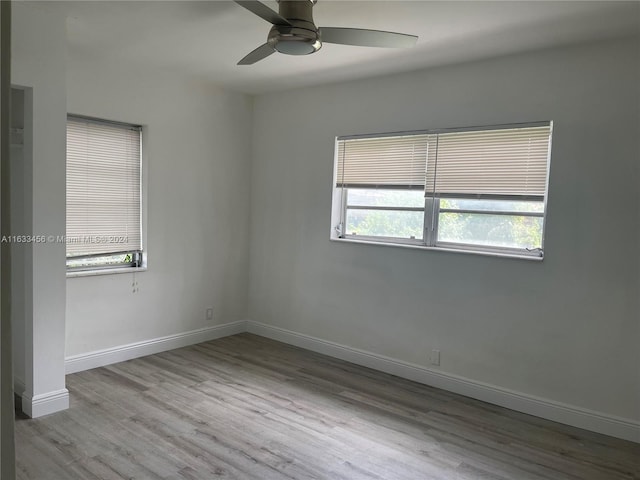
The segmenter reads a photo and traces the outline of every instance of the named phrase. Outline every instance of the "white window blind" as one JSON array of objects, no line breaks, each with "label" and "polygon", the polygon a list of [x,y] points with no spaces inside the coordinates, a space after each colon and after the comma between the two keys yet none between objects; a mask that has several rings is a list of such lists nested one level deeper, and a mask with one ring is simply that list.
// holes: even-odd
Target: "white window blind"
[{"label": "white window blind", "polygon": [[392,136],[338,139],[336,183],[338,187],[383,188],[424,188],[428,194],[468,194],[544,196],[546,189],[551,127],[547,125],[472,131],[465,131],[438,133],[423,133]]},{"label": "white window blind", "polygon": [[374,188],[397,188],[412,187],[425,188],[425,170],[429,148],[429,135],[423,134],[415,135],[390,136],[370,138],[339,139],[337,157],[337,186],[347,188],[351,187]]},{"label": "white window blind", "polygon": [[67,257],[142,251],[141,227],[141,127],[100,122],[79,117],[69,117],[67,124],[67,206],[66,213]]},{"label": "white window blind", "polygon": [[426,192],[444,195],[451,194],[470,194],[544,196],[546,191],[551,127],[547,125],[541,126],[492,130],[440,133],[438,137],[437,158],[427,164]]}]

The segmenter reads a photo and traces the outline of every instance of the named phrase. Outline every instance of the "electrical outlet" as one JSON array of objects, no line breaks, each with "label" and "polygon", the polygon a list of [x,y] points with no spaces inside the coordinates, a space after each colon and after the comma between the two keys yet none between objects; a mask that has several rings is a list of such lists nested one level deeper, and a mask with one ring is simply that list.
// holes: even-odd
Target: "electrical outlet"
[{"label": "electrical outlet", "polygon": [[213,309],[214,308],[210,307],[206,309],[206,319],[208,320],[212,320],[213,318]]},{"label": "electrical outlet", "polygon": [[440,364],[440,350],[434,349],[431,352],[430,358],[431,362],[432,365],[439,366]]}]

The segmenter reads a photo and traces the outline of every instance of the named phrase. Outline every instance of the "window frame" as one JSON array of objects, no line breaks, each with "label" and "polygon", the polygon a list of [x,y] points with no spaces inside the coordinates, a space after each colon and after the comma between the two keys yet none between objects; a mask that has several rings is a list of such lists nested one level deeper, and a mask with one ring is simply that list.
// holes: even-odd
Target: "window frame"
[{"label": "window frame", "polygon": [[[535,260],[543,260],[546,226],[548,191],[553,129],[553,121],[534,122],[473,127],[439,129],[345,136],[336,137],[335,142],[332,223],[334,225],[330,239],[345,242],[375,244],[390,246],[409,247],[421,249],[468,253]],[[549,126],[549,140],[546,164],[545,192],[542,197],[534,195],[449,194],[443,195],[436,193],[427,193],[425,187],[425,198],[424,207],[401,207],[351,206],[347,205],[349,189],[371,189],[371,187],[337,186],[338,164],[338,141],[343,140],[415,135],[432,135],[441,133],[468,132],[516,128],[539,127]],[[444,241],[438,240],[440,213],[455,213],[467,213],[481,215],[505,215],[542,218],[541,245],[534,249]],[[366,235],[346,235],[347,214],[349,209],[405,211],[424,211],[423,232],[423,239]],[[542,212],[531,212],[523,211],[456,209],[440,208],[441,198],[482,200],[534,201],[542,203]],[[336,204],[340,207],[337,215]]]},{"label": "window frame", "polygon": [[[66,256],[66,277],[76,277],[109,274],[128,273],[147,270],[147,253],[145,248],[146,232],[146,187],[145,183],[146,157],[144,146],[144,139],[146,130],[144,126],[136,124],[76,114],[67,113],[67,122],[72,119],[90,123],[100,124],[137,130],[139,138],[139,156],[138,160],[139,176],[139,210],[140,220],[139,224],[140,234],[140,250],[132,250],[116,251],[105,253],[94,253],[70,257]],[[69,265],[74,261],[99,257],[115,257],[120,255],[131,255],[132,258],[130,262],[96,264],[92,265]]]}]

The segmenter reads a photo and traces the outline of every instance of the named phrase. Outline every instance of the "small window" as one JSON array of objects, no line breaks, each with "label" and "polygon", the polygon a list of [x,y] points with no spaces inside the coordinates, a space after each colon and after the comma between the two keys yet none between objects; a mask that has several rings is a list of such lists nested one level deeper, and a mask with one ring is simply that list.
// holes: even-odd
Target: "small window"
[{"label": "small window", "polygon": [[109,269],[142,266],[143,258],[141,204],[141,127],[137,126],[69,115],[67,123],[67,199],[66,243],[67,267],[68,271]]},{"label": "small window", "polygon": [[334,194],[334,238],[495,253],[499,254],[542,257],[551,138],[551,121],[532,125],[517,125],[477,129],[429,131],[357,137],[341,137],[337,139],[336,180]]}]

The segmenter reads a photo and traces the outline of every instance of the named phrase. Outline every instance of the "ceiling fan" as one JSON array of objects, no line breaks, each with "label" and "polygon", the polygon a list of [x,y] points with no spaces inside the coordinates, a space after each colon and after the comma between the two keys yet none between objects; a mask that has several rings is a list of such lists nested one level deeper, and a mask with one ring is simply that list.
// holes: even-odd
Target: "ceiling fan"
[{"label": "ceiling fan", "polygon": [[251,65],[263,59],[276,52],[292,55],[305,55],[317,52],[321,47],[323,43],[328,43],[372,47],[405,48],[414,46],[418,38],[417,36],[385,31],[349,28],[324,27],[320,28],[314,24],[312,15],[313,7],[317,0],[278,0],[279,6],[279,14],[258,0],[235,0],[235,2],[273,25],[269,32],[267,42],[255,49],[238,62],[238,65]]}]

